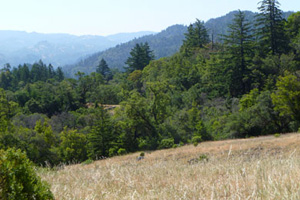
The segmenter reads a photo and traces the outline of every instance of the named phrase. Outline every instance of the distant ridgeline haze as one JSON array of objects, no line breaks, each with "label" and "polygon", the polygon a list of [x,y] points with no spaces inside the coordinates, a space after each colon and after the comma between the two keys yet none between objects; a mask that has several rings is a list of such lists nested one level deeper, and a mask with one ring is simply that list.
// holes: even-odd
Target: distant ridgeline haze
[{"label": "distant ridgeline haze", "polygon": [[29,33],[22,31],[1,31],[0,32],[0,67],[9,62],[13,66],[17,66],[24,63],[33,63],[41,60],[45,63],[50,63],[56,67],[74,63],[87,56],[96,52],[105,50],[118,44],[126,42],[138,37],[155,33],[153,32],[123,33],[107,36],[91,36],[93,35],[78,36],[66,34],[53,34]]}]

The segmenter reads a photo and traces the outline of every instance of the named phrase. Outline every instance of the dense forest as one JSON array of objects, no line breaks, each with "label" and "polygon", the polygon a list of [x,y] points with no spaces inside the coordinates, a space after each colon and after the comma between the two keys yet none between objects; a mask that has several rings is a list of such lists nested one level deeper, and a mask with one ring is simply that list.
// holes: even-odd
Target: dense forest
[{"label": "dense forest", "polygon": [[294,13],[285,19],[277,1],[265,1],[260,2],[259,11],[254,20],[247,20],[244,12],[238,11],[228,29],[227,34],[220,36],[220,42],[212,41],[210,35],[203,22],[199,20],[189,26],[179,51],[172,56],[154,60],[155,54],[147,41],[135,44],[124,64],[125,72],[113,71],[104,58],[100,61],[95,72],[88,75],[82,72],[76,72],[76,79],[65,77],[60,67],[55,70],[51,65],[46,65],[41,61],[32,65],[23,64],[13,69],[9,64],[2,69],[0,75],[0,149],[7,149],[12,147],[23,150],[30,160],[39,165],[53,166],[62,163],[71,163],[99,159],[132,152],[176,147],[189,143],[197,145],[200,141],[248,137],[297,131],[300,125],[300,12]]},{"label": "dense forest", "polygon": [[[131,49],[138,43],[143,43],[147,42],[155,55],[155,59],[159,59],[163,57],[171,56],[179,50],[185,37],[185,33],[187,32],[187,26],[181,25],[173,25],[164,30],[159,33],[151,35],[140,37],[125,43],[120,44],[115,47],[110,48],[104,51],[98,52],[92,55],[90,55],[78,62],[74,64],[68,65],[63,67],[63,72],[64,70],[66,76],[75,78],[75,74],[79,71],[89,74],[92,72],[94,72],[101,59],[105,59],[107,63],[111,69],[117,69],[122,71],[124,68],[126,60],[130,54]],[[231,24],[234,18],[238,11],[233,11],[225,15],[217,18],[211,19],[204,23],[204,25],[208,32],[210,39],[214,42],[222,42],[222,35],[227,34],[228,30],[228,25]],[[249,11],[244,11],[245,16],[246,20],[251,21],[255,20],[256,13]],[[293,13],[291,12],[283,12],[282,15],[285,20]]]}]

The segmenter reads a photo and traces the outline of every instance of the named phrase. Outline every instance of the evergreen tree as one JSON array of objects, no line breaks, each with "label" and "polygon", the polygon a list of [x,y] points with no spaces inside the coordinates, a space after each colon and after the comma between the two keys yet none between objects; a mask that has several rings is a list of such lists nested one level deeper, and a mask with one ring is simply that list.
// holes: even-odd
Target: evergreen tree
[{"label": "evergreen tree", "polygon": [[61,67],[58,67],[55,73],[56,77],[57,80],[60,81],[64,80],[64,74]]},{"label": "evergreen tree", "polygon": [[183,41],[183,45],[181,50],[185,50],[189,51],[191,49],[198,48],[202,48],[207,44],[210,42],[209,36],[207,32],[207,30],[204,25],[204,22],[197,19],[195,23],[190,25],[188,28],[188,32],[185,35],[185,40]]},{"label": "evergreen tree", "polygon": [[90,134],[88,134],[88,154],[89,158],[94,159],[98,159],[102,157],[108,157],[109,155],[109,150],[112,146],[113,137],[112,130],[112,126],[108,115],[106,111],[101,107],[99,108],[95,108],[99,110],[97,110],[97,120],[96,124],[92,128],[92,130]]},{"label": "evergreen tree", "polygon": [[96,72],[101,74],[104,78],[107,81],[111,79],[112,77],[111,71],[107,64],[107,62],[102,58],[99,64],[96,69]]},{"label": "evergreen tree", "polygon": [[288,19],[286,25],[286,29],[288,36],[289,34],[290,39],[294,39],[299,34],[300,30],[300,11],[297,12],[292,14],[288,17]]},{"label": "evergreen tree", "polygon": [[279,9],[280,3],[276,0],[264,0],[260,2],[260,7],[258,8],[260,12],[257,16],[257,20],[256,24],[257,30],[257,34],[260,45],[266,53],[270,52],[275,55],[282,53],[286,50],[287,46],[287,42],[284,30],[285,18],[284,20],[282,16],[283,12]]},{"label": "evergreen tree", "polygon": [[130,55],[131,55],[127,60],[125,64],[129,65],[126,68],[127,72],[132,72],[135,70],[143,70],[145,66],[146,66],[151,62],[149,61],[154,60],[154,55],[152,50],[150,50],[150,48],[147,42],[145,43],[136,44],[134,48],[131,50]]},{"label": "evergreen tree", "polygon": [[226,51],[228,56],[226,57],[226,61],[229,66],[230,70],[228,70],[231,74],[231,83],[229,87],[230,93],[232,96],[236,96],[244,94],[248,91],[250,91],[250,87],[248,75],[249,75],[250,71],[248,68],[249,63],[250,63],[253,56],[253,42],[254,36],[252,35],[251,24],[247,21],[245,17],[245,13],[240,11],[236,14],[232,24],[229,25],[228,35],[224,35],[224,43],[226,47]]}]

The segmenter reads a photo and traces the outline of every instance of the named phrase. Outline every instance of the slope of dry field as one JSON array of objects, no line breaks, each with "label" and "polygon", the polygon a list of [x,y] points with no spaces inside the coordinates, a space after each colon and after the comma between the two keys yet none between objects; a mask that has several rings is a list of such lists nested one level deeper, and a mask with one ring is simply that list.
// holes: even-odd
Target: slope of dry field
[{"label": "slope of dry field", "polygon": [[89,165],[80,165],[67,166],[57,171],[45,170],[39,172],[43,179],[49,182],[56,199],[107,199],[111,200],[118,199],[134,199],[138,200],[145,199],[300,199],[300,134],[287,134],[277,138],[271,136],[255,138],[201,143],[196,147],[190,145],[174,149],[146,153],[144,160],[136,161],[137,153],[113,158],[95,162]]}]

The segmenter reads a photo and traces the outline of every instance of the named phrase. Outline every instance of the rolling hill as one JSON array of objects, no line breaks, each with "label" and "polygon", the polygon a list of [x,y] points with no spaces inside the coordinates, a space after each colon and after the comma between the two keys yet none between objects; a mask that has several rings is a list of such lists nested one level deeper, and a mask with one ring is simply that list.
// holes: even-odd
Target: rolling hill
[{"label": "rolling hill", "polygon": [[144,159],[137,161],[138,153],[109,158],[86,165],[81,164],[62,167],[58,171],[42,169],[39,175],[51,185],[51,189],[56,199],[106,199],[283,199],[300,199],[299,186],[300,173],[299,166],[299,149],[300,139],[299,134],[286,134],[278,138],[271,136],[267,136],[249,139],[242,139],[222,141],[206,142],[200,144],[196,147],[189,145],[173,149],[146,152]]}]

